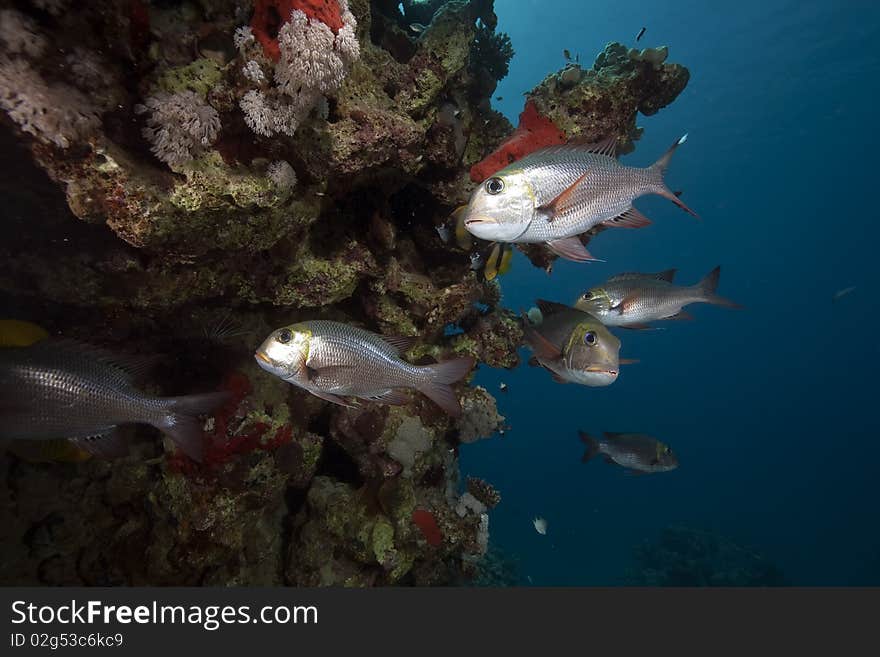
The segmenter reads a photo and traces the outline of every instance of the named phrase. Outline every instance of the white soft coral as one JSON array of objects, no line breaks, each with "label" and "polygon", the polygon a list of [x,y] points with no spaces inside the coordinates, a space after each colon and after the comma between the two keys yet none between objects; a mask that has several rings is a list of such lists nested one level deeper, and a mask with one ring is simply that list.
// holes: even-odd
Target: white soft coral
[{"label": "white soft coral", "polygon": [[345,0],[339,0],[343,25],[336,34],[323,22],[310,18],[301,10],[293,10],[289,20],[282,25],[278,32],[280,56],[274,71],[275,90],[268,95],[261,91],[252,90],[247,92],[240,102],[247,123],[253,131],[266,136],[279,132],[292,135],[299,124],[324,95],[339,88],[359,54],[359,45],[355,32],[357,23]]},{"label": "white soft coral", "polygon": [[185,91],[172,94],[161,92],[148,98],[144,104],[136,108],[137,113],[150,112],[146,126],[143,130],[144,137],[150,142],[152,152],[161,160],[174,168],[194,159],[216,140],[221,128],[219,115],[215,109],[203,101],[199,95],[191,91]]}]

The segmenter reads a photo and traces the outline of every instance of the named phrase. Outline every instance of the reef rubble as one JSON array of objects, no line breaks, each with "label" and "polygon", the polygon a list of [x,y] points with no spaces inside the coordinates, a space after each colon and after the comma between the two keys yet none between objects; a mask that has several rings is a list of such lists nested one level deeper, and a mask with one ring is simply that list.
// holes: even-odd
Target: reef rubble
[{"label": "reef rubble", "polygon": [[[439,238],[437,228],[470,193],[474,176],[542,145],[535,124],[557,140],[617,135],[625,149],[637,139],[636,114],[652,114],[672,101],[688,82],[687,68],[666,62],[666,51],[633,51],[610,43],[589,70],[567,66],[530,91],[518,131],[489,102],[513,52],[509,38],[497,31],[492,0],[398,3],[363,0],[211,0],[66,3],[23,1],[0,3],[0,166],[0,190],[5,200],[0,259],[0,300],[12,317],[34,321],[51,333],[141,354],[162,354],[152,376],[157,394],[225,387],[232,399],[204,423],[206,462],[193,464],[150,429],[131,429],[132,450],[126,459],[35,462],[10,449],[0,456],[0,581],[8,584],[433,585],[459,582],[488,552],[490,510],[501,498],[487,481],[459,481],[458,450],[496,433],[505,421],[489,391],[461,383],[462,418],[451,419],[418,394],[405,406],[334,407],[260,371],[251,355],[256,344],[277,326],[315,317],[350,322],[383,333],[419,337],[406,356],[418,364],[468,354],[487,367],[515,368],[523,335],[516,315],[501,306],[499,284],[471,271],[469,254]],[[543,267],[553,258],[526,250]]]}]

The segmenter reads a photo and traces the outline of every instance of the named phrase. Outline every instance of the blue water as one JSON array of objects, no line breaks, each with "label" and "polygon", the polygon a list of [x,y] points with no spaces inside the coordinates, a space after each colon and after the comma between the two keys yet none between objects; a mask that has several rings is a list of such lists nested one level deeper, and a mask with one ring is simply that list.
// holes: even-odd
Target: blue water
[{"label": "blue water", "polygon": [[[481,367],[477,381],[495,394],[512,430],[462,450],[462,473],[483,477],[497,486],[504,500],[490,515],[492,543],[521,560],[522,575],[536,585],[619,584],[637,543],[656,539],[661,527],[677,523],[711,529],[772,559],[793,583],[807,585],[880,585],[880,431],[878,427],[878,268],[875,263],[880,226],[874,191],[880,141],[875,120],[880,74],[880,3],[743,0],[728,3],[688,1],[495,0],[500,30],[510,33],[516,53],[507,78],[499,85],[497,107],[515,123],[526,91],[564,64],[563,47],[588,67],[609,40],[633,46],[640,27],[648,27],[638,47],[669,45],[671,60],[690,67],[691,81],[675,103],[651,117],[638,117],[646,133],[624,163],[649,165],[684,131],[691,135],[672,161],[667,180],[703,218],[698,222],[661,198],[647,197],[635,203],[655,224],[637,231],[605,231],[590,247],[606,263],[557,263],[549,276],[517,254],[512,271],[502,279],[504,306],[528,309],[538,297],[570,303],[587,288],[618,272],[679,268],[678,283],[692,283],[720,263],[720,293],[747,306],[743,311],[698,304],[689,308],[696,321],[667,323],[664,332],[619,332],[622,357],[639,358],[607,389],[555,384],[544,371],[523,365],[512,372]],[[679,470],[634,478],[598,460],[583,465],[577,430],[646,432],[670,444],[680,457]],[[537,514],[549,520],[547,536],[536,534],[530,521]],[[833,292],[850,285],[858,288],[832,306]],[[506,394],[497,392],[501,380],[510,386]]]}]

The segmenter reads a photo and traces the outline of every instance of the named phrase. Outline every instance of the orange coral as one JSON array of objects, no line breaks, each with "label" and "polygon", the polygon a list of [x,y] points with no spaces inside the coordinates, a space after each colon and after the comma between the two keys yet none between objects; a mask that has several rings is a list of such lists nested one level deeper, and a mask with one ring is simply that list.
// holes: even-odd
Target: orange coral
[{"label": "orange coral", "polygon": [[417,509],[413,511],[412,518],[413,523],[418,526],[430,546],[438,546],[442,543],[443,537],[436,520],[434,514],[429,511],[421,509]]},{"label": "orange coral", "polygon": [[281,57],[277,37],[278,31],[283,23],[288,21],[293,10],[300,10],[310,19],[319,21],[325,24],[336,34],[343,26],[342,15],[338,0],[256,0],[251,25],[254,36],[261,44],[267,56],[276,61]]},{"label": "orange coral", "polygon": [[470,177],[472,181],[477,182],[484,180],[513,162],[524,157],[534,151],[550,145],[565,143],[566,135],[549,119],[539,114],[534,102],[529,100],[519,118],[519,124],[514,133],[489,155],[470,169]]}]

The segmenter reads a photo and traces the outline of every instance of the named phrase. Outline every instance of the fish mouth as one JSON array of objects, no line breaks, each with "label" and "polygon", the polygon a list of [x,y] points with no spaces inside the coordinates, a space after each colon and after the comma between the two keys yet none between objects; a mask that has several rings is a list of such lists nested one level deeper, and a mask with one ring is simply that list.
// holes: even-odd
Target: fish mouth
[{"label": "fish mouth", "polygon": [[464,225],[468,226],[481,223],[499,223],[495,219],[485,216],[478,216],[476,217],[472,217],[464,220]]},{"label": "fish mouth", "polygon": [[271,366],[273,365],[271,361],[267,355],[263,352],[257,350],[254,355],[257,360],[261,361],[267,365]]},{"label": "fish mouth", "polygon": [[619,371],[615,369],[610,369],[601,367],[593,366],[589,366],[585,371],[592,374],[604,374],[615,377],[619,374]]}]

